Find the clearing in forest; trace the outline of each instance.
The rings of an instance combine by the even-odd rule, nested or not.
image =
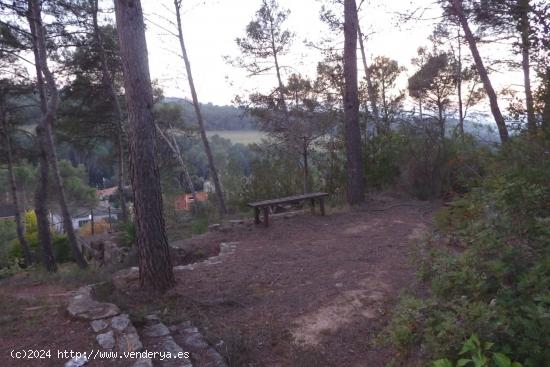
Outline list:
[[[383,366],[390,356],[388,350],[376,348],[372,342],[385,323],[387,314],[402,289],[415,282],[415,270],[411,261],[415,243],[428,228],[432,214],[437,204],[417,201],[400,201],[387,198],[369,202],[364,208],[349,212],[332,213],[325,217],[300,215],[287,219],[274,220],[269,228],[258,226],[248,231],[236,231],[226,234],[208,234],[192,241],[204,244],[210,241],[239,241],[237,250],[220,263],[177,272],[178,286],[166,296],[178,304],[178,308],[200,325],[213,342],[222,339],[231,358],[258,366],[328,365],[351,366]]]
[[[156,308],[165,322],[190,320],[233,366],[383,366],[391,359],[392,351],[375,343],[375,339],[386,323],[388,314],[401,291],[415,282],[415,270],[411,261],[415,243],[429,227],[432,214],[438,204],[434,203],[379,198],[356,210],[341,212],[329,211],[327,216],[298,215],[274,220],[270,227],[243,225],[228,233],[215,232],[196,237],[182,244],[191,248],[209,248],[222,242],[238,242],[236,250],[209,264],[176,271],[177,286],[161,298],[151,298],[136,290],[125,296],[114,295],[112,300],[135,317]],[[57,317],[34,320],[32,328],[22,328],[23,335],[15,328],[10,329],[18,336],[10,339],[23,345],[36,346],[46,334],[57,337],[53,330],[72,327],[79,345],[93,346],[93,333],[89,330],[89,340],[82,334],[89,329],[88,324],[77,325],[63,319],[55,309],[46,309]],[[2,358],[12,345],[1,345]],[[0,288],[14,285],[13,281],[0,283]],[[43,365],[59,366],[58,362]],[[48,292],[47,287],[38,288]]]

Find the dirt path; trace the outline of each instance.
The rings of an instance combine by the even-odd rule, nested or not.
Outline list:
[[[200,325],[212,342],[221,339],[226,342],[223,348],[236,365],[273,366],[384,366],[391,356],[387,350],[372,346],[373,339],[386,321],[385,315],[402,288],[414,282],[414,270],[410,261],[412,244],[428,227],[428,220],[436,205],[423,202],[410,202],[400,207],[398,202],[373,201],[362,211],[332,214],[326,217],[305,215],[287,219],[275,220],[269,228],[257,227],[247,233],[230,234],[228,240],[240,242],[236,252],[218,264],[178,272],[178,286],[169,297],[177,297],[180,309]],[[208,235],[200,239],[208,243]]]

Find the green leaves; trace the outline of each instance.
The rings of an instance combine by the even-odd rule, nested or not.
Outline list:
[[[469,358],[460,358],[454,366],[450,360],[446,359],[441,359],[433,362],[432,367],[509,367],[523,367],[520,363],[511,361],[509,357],[502,353],[491,352],[490,350],[495,344],[491,342],[480,342],[479,338],[476,334],[472,334],[464,343],[459,354],[464,357],[469,356]]]
[[[441,359],[434,362],[433,361],[432,367],[453,367],[453,364],[447,359]]]
[[[505,355],[501,353],[493,353],[493,360],[496,367],[522,367],[521,363],[516,362],[512,362],[510,358]]]

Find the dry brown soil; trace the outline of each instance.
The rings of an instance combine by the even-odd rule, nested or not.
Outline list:
[[[326,217],[308,214],[272,220],[269,228],[244,224],[227,233],[208,233],[182,244],[193,249],[204,247],[208,253],[221,242],[239,242],[236,251],[215,264],[177,271],[177,287],[163,296],[146,296],[140,291],[124,297],[113,295],[131,315],[142,315],[156,307],[169,322],[190,319],[213,345],[223,340],[216,348],[228,359],[230,366],[333,366],[382,367],[393,357],[392,350],[375,342],[378,335],[388,321],[388,314],[402,290],[415,283],[415,271],[411,258],[415,243],[429,227],[436,203],[380,197],[355,210],[329,210]],[[69,290],[59,286],[40,284],[22,287],[22,280],[11,279],[0,283],[0,366],[61,366],[63,361],[55,359],[47,361],[14,361],[9,356],[10,349],[61,349],[88,350],[96,347],[92,331],[87,324],[69,319],[64,309]],[[117,362],[93,361],[86,366],[123,366]]]

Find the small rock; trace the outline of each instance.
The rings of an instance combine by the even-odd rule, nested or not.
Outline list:
[[[144,329],[143,333],[147,336],[153,338],[155,338],[165,336],[170,334],[170,330],[163,324],[162,323],[158,323],[158,324],[147,326]]]
[[[182,348],[177,344],[171,336],[167,336],[163,338],[162,347],[162,351],[166,353],[168,352],[172,355],[176,355],[184,352]],[[174,359],[163,362],[166,367],[187,367],[192,366],[190,359],[183,357],[184,358]]]
[[[131,366],[134,367],[153,367],[153,363],[151,358],[147,358],[145,359],[139,359]]]
[[[205,263],[208,265],[215,265],[220,264],[223,262],[219,260],[217,261],[211,261],[207,260]]]
[[[150,314],[145,317],[145,322],[147,325],[151,325],[160,323],[160,318],[155,314]]]
[[[184,337],[183,340],[184,346],[189,348],[192,349],[205,349],[209,347],[207,342],[205,341],[200,333],[193,333]]]
[[[208,227],[210,231],[218,231],[220,229],[221,225],[219,224],[213,224]]]
[[[177,325],[170,326],[170,330],[175,333],[181,334],[185,334],[185,330],[192,327],[192,325],[190,321],[184,321]]]
[[[162,346],[162,351],[166,352],[170,352],[173,355],[184,352],[183,351],[183,350],[174,340],[171,336],[167,336],[163,339]]]
[[[92,289],[90,286],[80,287],[75,296],[71,300],[67,308],[68,311],[71,316],[87,320],[97,320],[115,316],[120,314],[120,310],[116,305],[109,303],[96,302],[92,297]]]
[[[195,327],[189,326],[190,327],[185,327],[183,330],[184,333],[197,333],[198,331],[199,330]]]
[[[104,240],[103,251],[103,255],[105,264],[118,264],[122,263],[129,253],[128,249],[120,246],[116,243],[110,240]]]
[[[208,365],[210,367],[227,367],[227,365],[224,359],[215,349],[210,347],[205,354],[209,362]]]
[[[104,349],[112,349],[115,345],[114,331],[110,331],[109,332],[97,335],[96,339],[99,345]]]
[[[195,264],[191,264],[187,265],[179,265],[174,267],[173,270],[176,271],[193,270],[195,268]]]
[[[126,314],[121,314],[121,315],[113,317],[111,320],[111,327],[115,330],[122,333],[130,324],[130,320],[128,315]]]
[[[75,357],[64,364],[64,367],[80,367],[84,365],[88,362],[88,360],[85,356],[81,356],[79,357]]]
[[[138,335],[135,331],[134,332],[126,333],[119,336],[117,345],[120,352],[127,352],[140,351],[143,347]]]
[[[95,320],[90,323],[93,330],[95,333],[102,331],[108,327],[109,325],[105,320],[99,319],[101,320]]]
[[[241,220],[229,220],[228,222],[233,225],[239,225],[244,224],[244,220],[240,219]]]
[[[116,288],[122,290],[126,290],[132,286],[130,285],[136,285],[139,279],[139,267],[132,267],[127,269],[122,270],[114,274],[112,278],[113,283]]]

